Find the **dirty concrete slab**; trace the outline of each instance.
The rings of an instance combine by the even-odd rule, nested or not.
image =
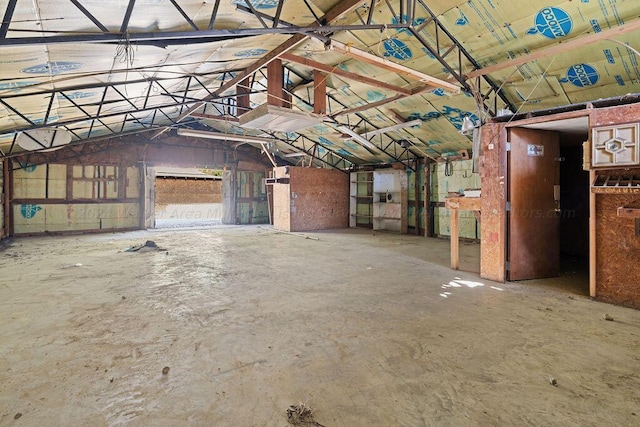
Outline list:
[[[326,426],[635,425],[640,417],[640,354],[640,311],[590,301],[587,297],[529,283],[496,283],[480,279],[477,273],[449,270],[448,241],[357,230],[286,234],[263,226],[254,226],[14,239],[0,251],[0,425],[143,425],[166,426],[187,425],[286,426],[288,407],[301,403],[313,408],[315,421]],[[478,267],[477,245],[461,245],[462,268],[472,271]],[[123,250],[152,239],[164,251],[128,252]]]

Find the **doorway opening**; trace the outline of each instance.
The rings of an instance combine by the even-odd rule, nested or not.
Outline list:
[[[560,185],[554,197],[558,200],[559,235],[558,239],[559,277],[540,279],[533,279],[538,284],[581,295],[589,295],[589,217],[590,183],[589,172],[583,169],[583,143],[589,139],[589,129],[588,116],[582,116],[568,119],[551,121],[523,126],[524,128],[552,131],[558,134],[559,153],[556,183]]]
[[[173,228],[213,226],[222,224],[223,211],[222,202],[222,171],[203,169],[167,167],[157,167],[155,175],[155,201],[154,205],[155,219],[155,228]]]

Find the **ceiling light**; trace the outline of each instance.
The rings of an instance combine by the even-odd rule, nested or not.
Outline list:
[[[422,119],[416,119],[410,121],[401,123],[378,129],[362,134],[360,135],[367,139],[371,138],[371,137],[376,135],[385,133],[410,127],[418,126],[422,124]]]
[[[219,132],[215,132],[191,129],[185,128],[176,130],[179,136],[186,136],[220,140],[227,141],[234,141],[264,144],[273,142],[273,139],[233,134],[227,134]]]
[[[349,135],[355,140],[359,142],[366,147],[372,149],[380,149],[377,147],[372,143],[368,140],[357,133],[348,127],[346,126],[338,126],[337,129]]]
[[[72,134],[66,130],[55,128],[38,128],[19,132],[16,138],[16,143],[25,150],[34,151],[41,150],[52,151],[70,143],[72,139]]]
[[[461,128],[459,132],[464,135],[469,135],[476,127],[476,126],[469,116],[464,116],[462,123]]]

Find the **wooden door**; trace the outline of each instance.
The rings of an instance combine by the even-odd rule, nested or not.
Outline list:
[[[518,128],[513,128],[508,131],[511,148],[508,158],[509,175],[508,180],[508,199],[510,206],[508,217],[508,267],[507,274],[508,280],[521,280],[559,276],[559,219],[559,188],[559,136],[557,132]]]

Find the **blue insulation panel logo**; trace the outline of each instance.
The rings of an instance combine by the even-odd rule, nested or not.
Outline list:
[[[333,142],[322,136],[321,136],[318,138],[320,143],[330,146],[333,145]]]
[[[569,34],[572,30],[573,25],[572,20],[568,13],[561,9],[556,7],[548,7],[540,10],[536,15],[534,19],[534,27],[528,30],[526,34],[540,34],[548,38],[554,39],[563,37]]]
[[[382,93],[378,91],[373,90],[369,90],[366,94],[366,97],[369,102],[375,102],[380,101],[386,99],[386,96]]]
[[[570,67],[567,71],[567,77],[560,80],[560,82],[565,83],[571,83],[578,87],[586,87],[595,85],[599,79],[599,75],[596,69],[592,66],[588,64],[577,64]]]
[[[257,48],[253,49],[245,50],[235,53],[234,56],[239,57],[253,57],[260,56],[266,53],[268,51],[265,49],[260,48]]]
[[[34,218],[38,211],[42,210],[42,207],[32,204],[24,204],[20,206],[20,211],[22,216],[26,219],[29,219]]]
[[[385,51],[386,51],[384,55],[393,57],[399,60],[404,60],[411,59],[413,55],[412,52],[407,45],[403,42],[395,38],[391,38],[384,41],[383,44]]]
[[[61,74],[79,69],[85,66],[84,64],[75,62],[54,61],[43,64],[41,64],[26,68],[21,70],[21,72],[29,74],[41,74],[56,75]]]

